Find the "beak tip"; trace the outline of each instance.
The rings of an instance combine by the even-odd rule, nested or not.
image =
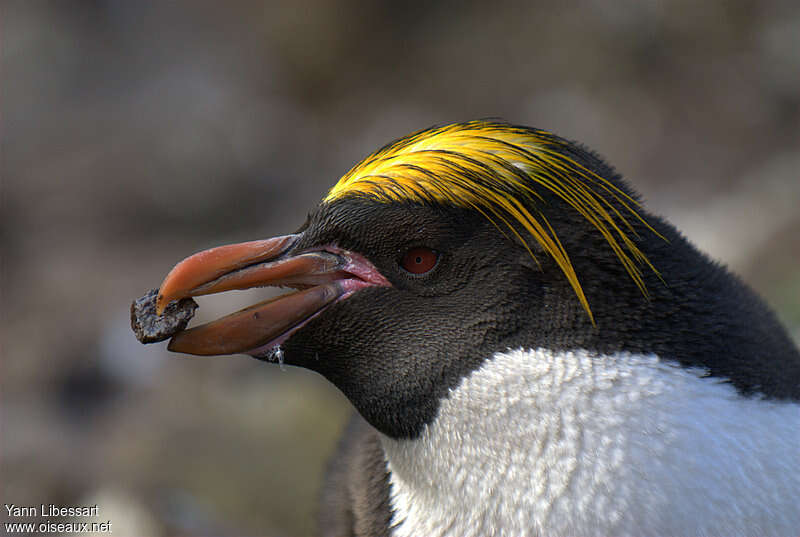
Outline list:
[[[168,301],[166,301],[164,295],[158,294],[156,301],[156,306],[155,311],[158,316],[162,316],[168,304]]]

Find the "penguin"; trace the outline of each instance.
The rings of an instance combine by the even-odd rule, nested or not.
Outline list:
[[[610,535],[789,535],[800,531],[800,353],[769,307],[736,276],[698,250],[669,222],[647,211],[636,193],[611,166],[587,148],[546,131],[497,121],[479,120],[425,129],[390,143],[357,164],[337,182],[294,234],[206,250],[181,261],[164,279],[156,301],[159,312],[176,299],[259,286],[282,286],[293,291],[206,324],[176,332],[167,346],[171,351],[198,355],[248,354],[262,360],[307,368],[325,377],[347,397],[356,411],[339,444],[321,493],[320,531],[321,535],[454,536],[597,534]]]

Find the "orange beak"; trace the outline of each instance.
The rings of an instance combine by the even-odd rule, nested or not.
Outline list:
[[[158,315],[173,300],[234,290],[268,286],[288,286],[299,290],[254,305],[207,324],[179,332],[173,336],[168,346],[171,351],[199,355],[216,355],[246,353],[260,356],[268,353],[326,307],[361,288],[371,286],[390,286],[389,282],[362,256],[333,247],[303,252],[293,255],[286,254],[298,240],[299,235],[289,235],[268,239],[218,247],[195,254],[178,263],[166,277],[160,288],[156,304]]]

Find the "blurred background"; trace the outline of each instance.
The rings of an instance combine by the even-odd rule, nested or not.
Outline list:
[[[140,346],[129,329],[129,302],[157,285],[175,262],[202,248],[293,232],[328,189],[350,166],[387,141],[430,125],[490,116],[543,128],[583,142],[606,157],[641,192],[652,211],[665,215],[698,245],[735,270],[774,306],[797,340],[800,327],[800,5],[797,1],[613,2],[520,2],[192,1],[155,2],[117,1],[3,1],[0,5],[2,63],[0,69],[2,293],[1,297],[0,504],[100,505],[100,521],[111,519],[114,535],[310,535],[314,529],[315,500],[326,459],[350,410],[347,401],[317,375],[239,357],[204,359],[167,354],[163,344]],[[201,300],[200,320],[218,317],[256,301],[253,292]]]

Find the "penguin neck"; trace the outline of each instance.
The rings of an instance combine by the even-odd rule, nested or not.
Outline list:
[[[796,432],[800,426],[800,405],[741,398],[730,385],[651,356],[629,354],[599,355],[585,351],[559,352],[542,349],[498,352],[468,376],[443,399],[436,419],[413,441],[381,437],[389,471],[393,535],[493,535],[500,529],[509,535],[577,533],[732,533],[798,527],[800,515],[786,503],[797,500],[800,476],[792,466],[800,456]]]

